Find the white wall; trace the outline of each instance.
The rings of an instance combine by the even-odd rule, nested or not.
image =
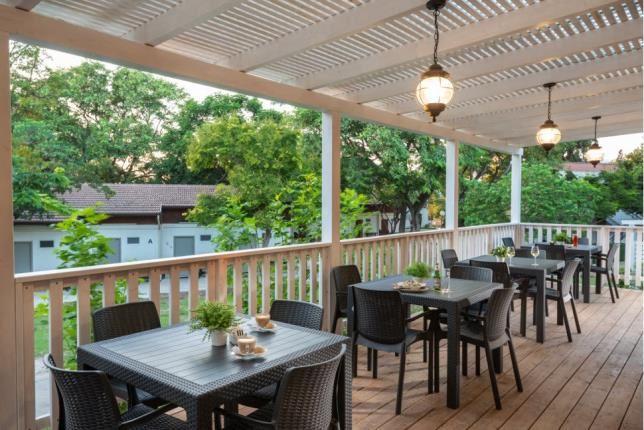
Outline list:
[[[195,254],[214,252],[214,245],[211,241],[200,241],[200,235],[216,235],[216,230],[200,227],[193,223],[178,223],[176,224],[162,224],[161,229],[156,225],[120,224],[103,224],[96,229],[107,238],[119,238],[121,242],[121,261],[146,260],[174,256],[174,236],[193,236],[195,240]],[[14,225],[14,242],[32,242],[32,266],[34,271],[48,270],[57,268],[59,261],[54,252],[54,248],[40,248],[40,241],[47,240],[54,240],[54,247],[58,247],[63,234],[48,226],[40,225]],[[128,237],[139,237],[139,244],[127,244]]]

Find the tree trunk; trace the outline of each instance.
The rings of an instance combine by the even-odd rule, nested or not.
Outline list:
[[[398,211],[400,220],[399,225],[399,232],[403,234],[406,230],[406,217],[407,209],[408,208],[404,207]]]

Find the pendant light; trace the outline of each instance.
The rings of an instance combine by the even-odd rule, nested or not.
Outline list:
[[[426,4],[426,8],[433,12],[434,20],[434,43],[433,64],[421,75],[421,79],[416,89],[416,97],[423,108],[432,118],[436,123],[436,117],[442,112],[453,97],[454,89],[453,85],[449,78],[450,75],[438,64],[438,55],[437,55],[439,40],[438,16],[440,15],[440,9],[445,6],[447,0],[429,0]]]
[[[561,139],[561,133],[558,127],[551,119],[551,97],[552,89],[557,83],[547,83],[543,85],[548,91],[548,98],[547,119],[541,126],[536,135],[536,140],[546,152],[551,150]]]
[[[594,130],[594,137],[593,142],[585,155],[586,160],[595,167],[599,163],[603,160],[603,149],[599,146],[597,138],[597,124],[599,119],[601,119],[601,116],[595,116],[591,118],[595,121]]]

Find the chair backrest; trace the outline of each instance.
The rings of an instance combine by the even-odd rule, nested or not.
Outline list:
[[[546,258],[550,260],[565,260],[566,258],[565,247],[566,246],[562,245],[539,244],[538,246],[543,252],[545,250]]]
[[[491,269],[493,273],[493,282],[503,284],[504,288],[508,288],[512,287],[512,280],[509,268],[506,262],[495,262],[470,260],[470,264],[475,267],[480,267],[484,268]]]
[[[60,420],[61,424],[60,428],[67,430],[85,430],[89,429],[104,430],[113,430],[117,428],[120,422],[119,410],[107,376],[102,371],[75,371],[58,368],[52,356],[48,354],[43,360],[44,365],[50,370],[54,378],[58,393],[61,413]]]
[[[607,254],[606,261],[606,267],[611,271],[614,265],[614,260],[618,250],[619,250],[620,244],[618,243],[612,243]]]
[[[490,341],[496,340],[504,334],[509,322],[509,318],[508,318],[510,306],[516,289],[512,286],[511,288],[495,289],[488,300],[487,309],[485,317],[485,330],[487,337]]]
[[[356,333],[369,340],[384,344],[396,344],[402,342],[405,338],[405,315],[401,298],[398,291],[382,291],[357,287],[353,287],[354,299],[354,325]]]
[[[515,247],[514,241],[512,237],[503,237],[502,240],[503,245],[507,247]]]
[[[450,270],[450,277],[456,279],[474,280],[475,281],[492,282],[493,278],[493,272],[490,268],[468,266],[460,265],[454,265]]]
[[[441,250],[441,256],[444,268],[447,269],[451,269],[453,265],[457,262],[458,262],[458,257],[456,251],[453,249],[445,249]]]
[[[515,248],[515,255],[516,257],[527,258],[533,258],[530,247],[523,247],[519,248]],[[538,259],[546,259],[546,255],[545,251],[544,251],[539,254]]]
[[[323,311],[322,307],[316,304],[306,302],[289,300],[275,300],[271,306],[270,313],[271,319],[277,321],[317,330],[321,329],[322,323]]]
[[[339,353],[335,357],[320,363],[287,369],[280,383],[273,408],[273,419],[276,430],[293,430],[297,429],[328,430],[332,422],[334,407],[334,395],[340,361],[346,352],[346,347],[343,343],[339,349]]]
[[[336,303],[339,309],[346,309],[347,303],[347,287],[350,285],[360,283],[361,279],[360,273],[358,267],[354,265],[343,265],[334,267],[331,271],[331,280],[332,294],[334,294],[336,298]]]
[[[590,239],[587,237],[581,237],[578,239],[578,243],[581,245],[590,245]]]
[[[150,301],[142,301],[105,307],[94,312],[92,318],[93,318],[94,334],[95,341],[101,341],[161,327],[159,316],[155,304]]]
[[[563,298],[569,295],[572,287],[573,286],[574,276],[578,267],[580,263],[580,259],[575,259],[567,261],[563,274],[561,284],[561,294]]]

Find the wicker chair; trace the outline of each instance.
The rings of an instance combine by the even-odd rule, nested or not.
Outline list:
[[[441,250],[441,256],[444,268],[447,269],[451,269],[453,265],[457,262],[458,262],[458,257],[456,251],[453,249],[443,249],[445,250]]]
[[[397,396],[395,411],[398,416],[401,412],[407,349],[410,345],[419,341],[428,342],[431,346],[432,334],[431,330],[415,330],[407,327],[408,323],[425,316],[425,312],[411,318],[406,318],[406,311],[398,291],[383,291],[354,287],[354,323],[353,346],[355,352],[358,344],[374,350],[372,367],[373,371],[373,378],[377,377],[377,351],[397,353],[400,359]],[[428,392],[432,392],[433,385],[432,376],[432,362],[431,358],[428,362]],[[353,374],[357,376],[357,365],[356,354],[353,354]],[[429,357],[433,356],[430,350]]]
[[[613,243],[610,247],[608,252],[604,257],[603,255],[599,257],[598,265],[591,267],[591,272],[595,273],[597,278],[597,285],[601,285],[601,279],[602,275],[606,275],[612,302],[615,303],[615,298],[619,298],[619,294],[614,274],[614,261],[620,246],[620,243]],[[601,261],[605,262],[605,266],[601,266]]]
[[[578,240],[579,245],[590,245],[590,239],[587,237],[580,237]]]
[[[97,310],[92,314],[95,341],[101,341],[161,327],[159,316],[155,304],[149,300],[106,307]],[[112,389],[116,396],[127,401],[130,408],[139,403],[143,403],[153,408],[166,403],[163,399],[158,398],[142,390],[133,387],[115,378],[110,378]]]
[[[276,300],[271,304],[270,315],[271,319],[276,321],[299,326],[316,330],[320,330],[322,325],[323,310],[322,307],[316,304],[306,302],[289,300]]]
[[[156,409],[140,404],[135,406],[121,416],[112,389],[106,374],[100,371],[75,371],[58,368],[50,353],[43,360],[44,364],[52,373],[57,387],[60,409],[60,430],[93,430],[138,429],[142,430],[161,429],[176,430],[188,428],[188,424],[164,413],[176,406],[168,404]]]
[[[533,258],[530,247],[522,247],[520,248],[516,248],[515,251],[515,257],[526,258]],[[540,253],[537,257],[537,259],[546,259],[546,255],[545,252],[540,252]]]
[[[317,330],[321,329],[323,313],[322,307],[318,305],[301,301],[275,300],[272,305],[270,311],[271,319],[277,321]],[[237,403],[255,408],[260,408],[267,404],[274,399],[278,389],[277,384],[272,384],[258,390],[251,394],[238,399]]]
[[[509,247],[515,247],[514,241],[512,237],[505,237],[501,239],[504,246]]]
[[[337,400],[335,395],[338,378],[341,359],[345,355],[346,347],[342,345],[338,355],[327,361],[315,364],[287,369],[280,383],[275,402],[255,411],[248,416],[244,416],[219,408],[215,410],[215,429],[222,430],[221,420],[223,416],[226,420],[225,430],[258,429],[296,429],[327,430],[331,427],[340,428],[333,415],[338,413]]]
[[[347,318],[347,286],[362,282],[358,267],[354,265],[335,266],[331,271],[331,284],[332,290],[335,294],[336,304],[333,319],[332,332],[336,332],[337,322],[340,318]]]
[[[440,362],[439,358],[440,344],[440,340],[447,338],[447,331],[440,330],[440,324],[447,324],[447,314],[435,311],[425,318],[425,328],[434,327],[433,336],[433,360],[434,374],[433,378],[434,382],[434,392],[440,392]],[[450,277],[456,279],[461,279],[488,282],[493,282],[493,271],[487,268],[458,265],[454,265],[450,271]],[[478,307],[474,307],[473,311],[478,312]]]
[[[566,330],[568,341],[572,343],[572,337],[567,314],[565,307],[565,303],[570,302],[576,326],[577,332],[581,334],[581,330],[576,309],[574,298],[571,292],[574,277],[580,264],[579,260],[575,259],[567,262],[563,274],[561,281],[557,289],[547,288],[545,296],[546,300],[557,301],[558,311],[561,313]],[[525,318],[524,310],[526,306],[526,301],[528,297],[535,299],[537,291],[535,287],[530,287],[522,299],[522,324],[524,324]]]
[[[509,350],[518,391],[522,393],[523,389],[520,374],[508,322],[509,309],[515,292],[515,287],[494,290],[489,298],[486,316],[478,317],[476,322],[468,321],[463,322],[461,329],[461,340],[463,344],[463,349],[467,349],[467,344],[472,344],[478,348],[484,348],[486,356],[487,366],[494,397],[496,409],[500,410],[502,407],[495,374],[492,351],[499,348],[507,343]],[[463,362],[461,366],[466,367],[468,362]]]

